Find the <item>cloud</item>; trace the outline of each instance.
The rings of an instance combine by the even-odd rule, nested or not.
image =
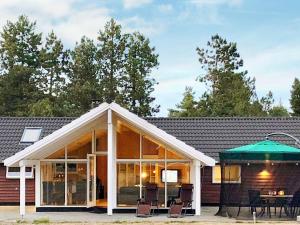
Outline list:
[[[138,31],[145,35],[146,36],[152,36],[157,34],[163,31],[164,29],[164,24],[152,22],[148,22],[144,19],[137,16],[133,16],[119,21],[124,29],[124,32],[133,32]]]
[[[162,4],[158,6],[159,11],[163,13],[169,13],[173,11],[173,6],[170,4]]]
[[[242,2],[242,0],[190,0],[190,2],[202,7],[207,6],[216,6],[221,5],[236,6],[240,5]]]
[[[23,0],[0,0],[0,12],[1,16],[0,21],[0,26],[3,26],[7,20],[16,21],[19,15],[24,14],[28,16],[32,20],[36,20],[38,30],[46,34],[52,30],[60,37],[67,46],[72,46],[84,35],[95,38],[98,32],[110,18],[110,10],[105,7],[93,4],[92,2],[86,4],[85,0],[66,0],[62,1],[52,0],[43,0],[39,1],[35,0],[26,0],[25,4]]]
[[[249,75],[256,77],[256,87],[258,94],[260,97],[266,94],[270,90],[273,92],[276,103],[283,99],[283,105],[289,108],[289,104],[290,92],[291,88],[294,78],[300,76],[300,69],[298,66],[300,55],[300,45],[297,43],[290,43],[281,44],[276,46],[273,45],[255,54],[250,52],[248,56],[247,54],[243,57],[245,62],[245,68],[249,70]]]
[[[130,9],[137,8],[150,3],[153,1],[151,0],[123,0],[123,4],[125,9]]]

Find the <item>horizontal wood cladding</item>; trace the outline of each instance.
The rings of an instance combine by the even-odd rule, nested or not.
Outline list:
[[[19,190],[20,184],[19,179],[6,179],[6,167],[2,164],[0,164],[0,204],[19,203]],[[26,203],[33,203],[35,200],[35,183],[34,179],[26,179]]]
[[[242,196],[241,202],[247,204],[248,202],[248,190],[260,190],[262,194],[268,194],[269,191],[275,191],[280,189],[284,189],[286,194],[292,194],[296,191],[300,189],[300,165],[296,165],[295,163],[286,164],[282,163],[276,164],[266,163],[264,164],[251,164],[249,165],[245,164],[241,165],[241,184],[230,184],[230,195],[235,196]],[[218,204],[219,202],[221,184],[212,184],[212,168],[208,167],[204,167],[201,171],[202,177],[202,188],[201,199],[203,205],[214,204]]]
[[[201,169],[201,180],[202,184],[201,193],[201,201],[202,205],[214,205],[219,203],[220,193],[220,184],[213,184],[212,181],[212,167],[205,167]]]

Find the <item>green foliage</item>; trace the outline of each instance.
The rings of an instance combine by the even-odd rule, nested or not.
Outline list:
[[[155,98],[150,95],[154,90],[153,86],[157,83],[153,78],[149,77],[152,69],[158,66],[158,55],[154,53],[156,48],[150,47],[150,41],[141,34],[139,33],[128,34],[127,47],[127,53],[125,57],[125,74],[122,80],[123,84],[122,83],[123,88],[121,92],[122,105],[129,109],[131,111],[138,115],[143,116],[149,116],[159,111],[159,106],[151,106]]]
[[[291,107],[293,111],[292,115],[295,116],[300,116],[300,82],[298,78],[295,78],[294,82],[293,83],[291,93],[291,97],[290,101]]]
[[[150,41],[141,34],[137,33],[129,34],[123,34],[120,26],[112,19],[107,23],[104,29],[100,32],[96,43],[84,36],[75,46],[73,50],[65,50],[61,40],[51,31],[42,43],[42,34],[36,32],[36,22],[30,22],[26,16],[20,16],[17,22],[7,22],[1,33],[0,46],[0,115],[17,116],[78,116],[91,109],[93,100],[100,102],[117,102],[133,112],[143,116],[152,115],[160,110],[158,106],[152,106],[155,99],[151,95],[154,90],[155,80],[149,76],[152,70],[158,66],[158,56],[150,45]]]
[[[121,25],[116,24],[116,23],[112,18],[105,26],[104,31],[100,31],[98,38],[98,45],[97,60],[99,67],[99,72],[101,79],[100,86],[102,90],[103,94],[103,101],[110,103],[114,101],[120,103],[120,88],[122,88],[122,79],[124,75],[125,71],[125,66],[124,68],[125,61],[126,35],[121,34]]]
[[[39,100],[42,93],[37,87],[35,82],[35,78],[39,72],[40,64],[39,56],[41,45],[41,34],[36,32],[36,24],[29,21],[27,17],[21,15],[16,23],[8,22],[7,23],[0,34],[1,38],[0,43],[0,100],[1,104],[0,111],[0,115],[13,116],[28,116],[29,105],[38,100]]]
[[[66,101],[67,107],[69,110],[67,115],[71,116],[75,116],[80,115],[86,112],[91,108],[92,100],[97,99],[102,101],[102,90],[100,86],[100,80],[98,76],[98,66],[96,60],[97,49],[93,41],[85,37],[83,37],[79,43],[77,43],[73,51],[71,51],[71,59],[69,65],[69,74],[68,72],[69,83],[68,83],[63,97]]]
[[[198,104],[198,103],[195,99],[195,93],[192,88],[193,87],[186,87],[185,91],[183,95],[183,100],[178,104],[176,106],[177,109],[169,109],[169,117],[196,117],[200,115]]]
[[[273,110],[272,106],[274,102],[272,93],[270,92],[264,97],[260,99],[257,98],[255,87],[255,80],[247,76],[248,72],[242,69],[243,65],[243,62],[237,49],[236,43],[230,42],[215,34],[207,44],[207,48],[196,48],[201,66],[204,73],[196,79],[208,87],[208,91],[205,92],[198,101],[194,99],[194,93],[190,90],[186,90],[184,97],[181,103],[177,105],[177,109],[169,109],[169,116],[182,116],[186,117],[195,116],[270,116],[279,113],[277,107]]]
[[[276,106],[272,107],[272,109],[270,109],[269,114],[269,116],[276,117],[288,117],[289,115],[289,113],[287,109],[281,105]]]
[[[39,59],[41,63],[41,68],[40,72],[37,77],[37,82],[39,89],[43,91],[44,93],[48,95],[49,99],[53,99],[61,93],[65,80],[62,74],[66,73],[68,64],[68,51],[65,51],[62,43],[52,31],[46,38],[45,46],[41,49]]]

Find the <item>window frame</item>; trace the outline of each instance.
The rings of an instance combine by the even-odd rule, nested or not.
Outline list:
[[[233,184],[241,184],[241,165],[234,164],[232,165],[225,165],[228,166],[237,166],[237,168],[239,168],[238,174],[239,176],[239,180],[235,181],[224,181],[224,183]],[[216,166],[210,168],[212,168],[212,184],[221,184],[221,179],[220,181],[216,181],[215,178],[216,177],[215,170],[214,168],[217,167],[221,167],[221,165],[214,165]]]
[[[18,172],[11,172],[10,173],[9,168],[13,168],[11,167],[6,167],[6,179],[20,179],[20,171]],[[25,167],[27,168],[31,168],[31,172],[25,172],[25,178],[28,179],[34,179],[34,167]],[[19,168],[18,166],[17,168]]]
[[[25,127],[23,131],[23,132],[22,136],[20,140],[20,144],[32,144],[40,140],[43,129],[42,127]],[[24,136],[25,138],[25,133],[29,130],[40,130],[39,136],[38,136],[37,140],[33,141],[23,141]]]

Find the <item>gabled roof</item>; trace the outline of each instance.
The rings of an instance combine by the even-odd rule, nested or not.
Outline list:
[[[66,117],[0,117],[0,163],[5,159],[21,151],[27,147],[32,144],[19,144],[25,127],[42,127],[41,138],[43,138],[57,130],[70,122],[76,118]]]
[[[181,151],[192,159],[196,159],[200,161],[205,165],[212,166],[215,164],[215,160],[205,155],[201,152],[190,146],[185,143],[153,125],[143,119],[114,103],[109,104],[103,103],[95,108],[78,118],[74,120],[70,123],[55,131],[34,144],[27,147],[23,150],[8,158],[3,161],[6,166],[10,166],[15,164],[20,160],[29,158],[33,155],[37,154],[44,151],[52,145],[58,142],[63,140],[66,136],[70,135],[77,130],[98,118],[105,113],[109,109],[116,113],[130,123],[140,129],[148,133],[159,140],[163,141],[163,142],[177,150]]]

